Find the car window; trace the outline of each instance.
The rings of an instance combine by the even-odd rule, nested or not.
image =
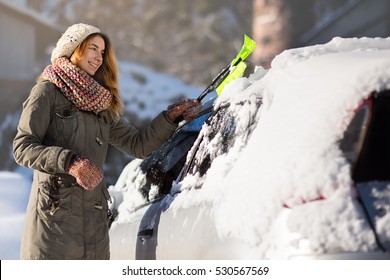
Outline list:
[[[195,119],[178,128],[171,138],[141,163],[140,168],[145,175],[146,180],[142,186],[140,186],[140,191],[147,200],[152,200],[169,193],[173,182],[178,176],[183,167],[186,160],[187,154],[192,147],[200,132],[205,121],[210,117],[212,108],[212,102],[208,106],[203,106],[202,110]]]
[[[369,123],[371,119],[372,111],[372,98],[370,97],[363,102],[360,106],[354,110],[353,116],[351,120],[344,133],[344,135],[340,142],[340,147],[345,157],[353,168],[353,170],[356,163],[359,155],[362,149],[362,147],[366,134]]]
[[[216,158],[228,152],[236,143],[239,138],[241,145],[245,145],[254,128],[255,120],[255,115],[247,116],[245,121],[239,119],[243,116],[237,114],[237,108],[232,109],[232,107],[243,105],[246,102],[255,102],[257,110],[259,109],[262,103],[261,99],[254,100],[241,101],[242,104],[234,104],[234,106],[228,103],[223,104],[206,123],[202,130],[202,133],[198,136],[201,138],[196,141],[196,145],[192,149],[190,158],[187,158],[187,162],[184,170],[178,181],[182,180],[186,175],[194,175],[196,174],[202,177],[206,174],[212,163]],[[194,187],[198,188],[201,187],[203,181],[199,179]],[[240,122],[240,127],[236,126]]]
[[[390,131],[389,127],[390,121],[390,91],[388,90],[373,94],[372,103],[371,116],[367,122],[366,128],[363,129],[366,131],[364,138],[358,157],[354,166],[353,175],[354,182],[372,181],[377,180],[390,180],[390,171],[389,173],[390,165]]]
[[[201,140],[196,148],[196,153],[193,158],[188,169],[187,173],[194,174],[198,172],[202,176],[206,173],[210,166],[213,159],[220,154],[226,153],[230,147],[234,144],[235,122],[235,118],[227,111],[228,106],[223,107],[225,108],[220,108],[214,115],[206,124],[210,133],[203,135]],[[214,154],[212,150],[207,148],[217,135],[220,137],[220,140],[213,144],[218,145],[218,154]]]

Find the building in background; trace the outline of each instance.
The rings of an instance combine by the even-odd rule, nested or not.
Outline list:
[[[284,50],[292,48],[325,43],[336,37],[342,37],[346,38],[355,37],[388,37],[390,34],[390,1],[386,0],[253,0],[253,36],[258,45],[252,57],[255,64],[269,67],[272,60],[275,56]]]
[[[22,7],[22,6],[0,0],[0,110],[0,170],[4,169],[8,169],[15,165],[10,154],[12,150],[11,147],[12,143],[8,140],[13,138],[16,132],[16,125],[15,120],[19,120],[17,115],[21,112],[21,105],[28,95],[37,77],[45,65],[49,62],[51,50],[60,36],[62,29],[58,26],[46,20],[40,15]]]
[[[386,0],[351,0],[340,7],[320,23],[301,36],[301,45],[310,45],[328,42],[331,38],[338,36],[341,37],[387,37],[390,35],[390,1]]]
[[[8,94],[16,94],[14,86],[21,89],[25,84],[31,84],[42,69],[43,66],[48,63],[48,59],[52,48],[61,34],[61,28],[50,22],[43,19],[42,16],[21,6],[0,0],[0,62],[1,60],[0,71],[1,95]]]

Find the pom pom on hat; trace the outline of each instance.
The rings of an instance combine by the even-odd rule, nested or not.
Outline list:
[[[97,33],[101,32],[99,28],[86,24],[82,23],[78,23],[73,25],[68,28],[58,41],[55,48],[53,50],[51,56],[51,60],[52,62],[57,58],[65,56],[69,58],[74,51],[90,34]]]

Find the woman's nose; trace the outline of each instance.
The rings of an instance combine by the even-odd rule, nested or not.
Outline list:
[[[103,60],[103,56],[104,55],[100,54],[96,56],[95,55],[95,59],[100,62],[104,61]]]

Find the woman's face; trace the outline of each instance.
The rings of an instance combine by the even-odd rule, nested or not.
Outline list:
[[[86,48],[83,54],[77,63],[78,68],[79,67],[91,76],[93,76],[102,64],[103,62],[103,56],[105,49],[105,43],[102,37],[100,36],[96,36],[94,37],[88,41]]]

